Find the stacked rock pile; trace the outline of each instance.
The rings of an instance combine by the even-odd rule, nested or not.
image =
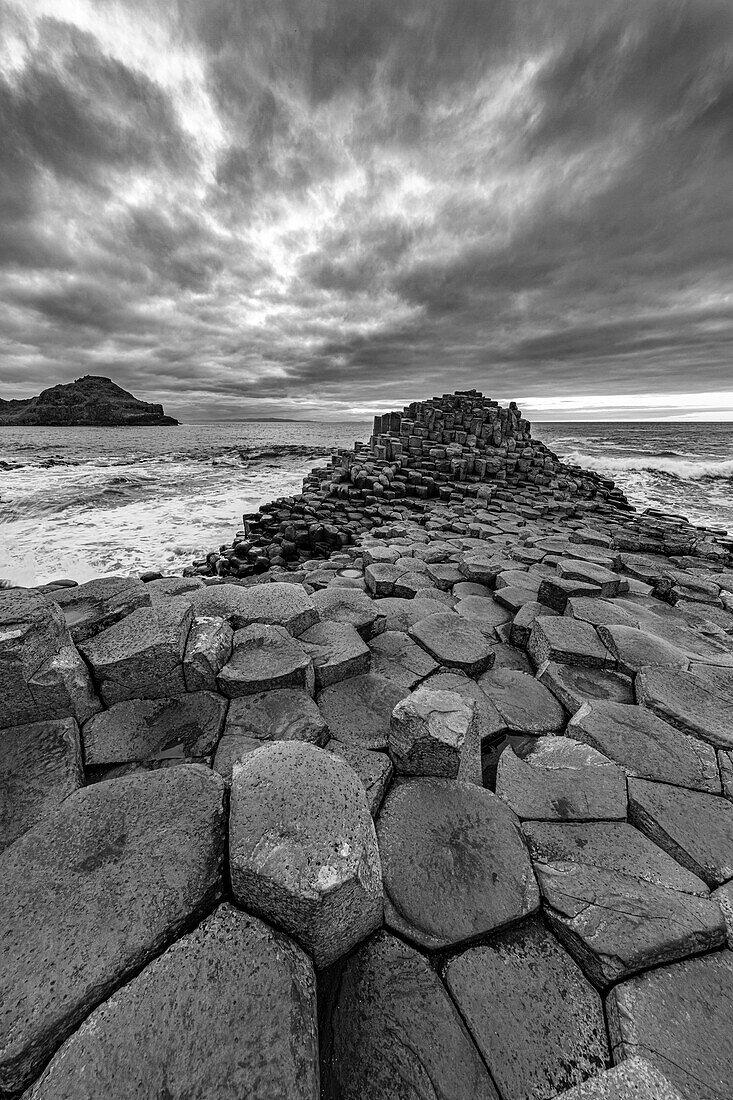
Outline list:
[[[595,495],[552,499],[539,495],[427,497],[414,509],[389,503],[380,523],[327,557],[245,578],[102,578],[73,588],[0,592],[0,878],[0,1091],[31,1100],[190,1096],[451,1100],[710,1100],[729,1095],[733,1058],[733,574],[728,547],[676,518],[622,511]]]
[[[373,433],[367,445],[357,442],[353,450],[342,450],[332,456],[331,466],[315,468],[305,480],[301,497],[278,499],[243,517],[244,526],[231,545],[194,564],[192,574],[247,577],[275,566],[296,568],[299,561],[316,556],[328,556],[334,549],[352,544],[359,534],[381,524],[390,503],[420,513],[420,502],[433,498],[460,501],[467,497],[508,503],[530,492],[533,504],[556,508],[581,499],[596,501],[600,507],[622,512],[630,508],[623,493],[610,480],[576,466],[564,465],[547,446],[531,439],[530,425],[512,401],[506,410],[474,389],[411,404],[402,411],[375,416]]]

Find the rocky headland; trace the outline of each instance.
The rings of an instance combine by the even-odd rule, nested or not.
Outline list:
[[[717,1100],[730,1094],[733,1048],[733,543],[723,535],[656,512],[636,513],[612,482],[563,463],[536,440],[519,412],[472,392],[447,395],[376,418],[372,439],[311,472],[301,496],[281,499],[248,516],[233,543],[196,562],[186,577],[113,578],[0,592],[0,763],[4,794],[0,823],[0,1089],[35,1100],[146,1096],[332,1100]]]
[[[54,386],[29,399],[15,400],[0,400],[0,426],[55,426],[59,427],[98,426],[108,427],[173,426],[179,424],[175,418],[165,415],[162,406],[139,400],[106,377],[84,376],[71,383]]]

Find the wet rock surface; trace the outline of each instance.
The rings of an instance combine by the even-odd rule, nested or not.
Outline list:
[[[733,943],[733,726],[733,539],[653,510],[638,514],[609,480],[560,461],[531,434],[521,413],[472,391],[434,398],[376,418],[372,438],[309,474],[302,495],[277,500],[246,516],[232,546],[207,555],[184,577],[103,578],[86,584],[0,591],[0,767],[3,779],[0,921],[0,1092],[38,1096],[144,1096],[240,1095],[316,1097],[316,1034],[324,1097],[447,1098],[721,1098],[730,1084],[729,948]],[[598,993],[605,998],[616,1067],[609,1062]],[[449,711],[422,705],[447,691]]]

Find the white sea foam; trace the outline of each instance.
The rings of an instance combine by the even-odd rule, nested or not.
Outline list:
[[[712,459],[693,460],[682,458],[648,455],[618,457],[607,455],[591,455],[576,450],[563,455],[564,461],[614,477],[628,473],[641,472],[650,472],[686,480],[717,479],[733,479],[733,459],[720,460]]]

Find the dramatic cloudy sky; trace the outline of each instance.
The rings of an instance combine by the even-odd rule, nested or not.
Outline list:
[[[733,415],[733,3],[729,0],[0,0],[0,397],[26,396],[85,373],[104,374],[183,417],[273,415],[355,417],[435,392],[475,385],[500,398],[517,397],[531,416]]]

